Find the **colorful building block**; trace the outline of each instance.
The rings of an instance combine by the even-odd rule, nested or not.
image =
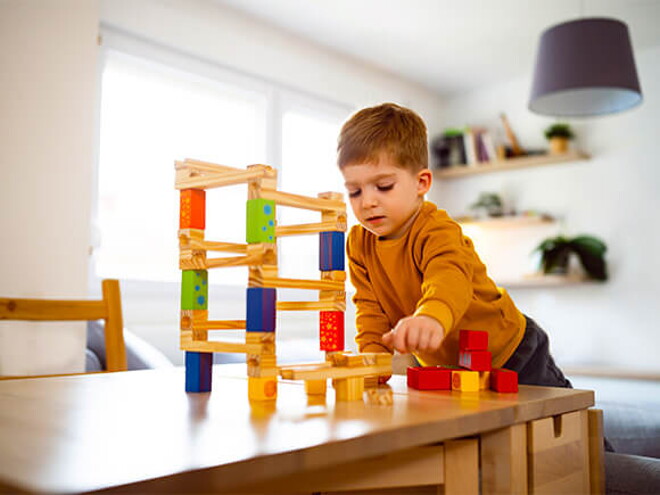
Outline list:
[[[249,400],[255,400],[259,401],[270,400],[275,400],[277,397],[277,376],[272,377],[248,377],[248,396]]]
[[[276,327],[276,289],[272,288],[263,288],[253,287],[247,289],[246,322],[246,330],[249,332],[274,332]]]
[[[518,374],[514,371],[506,369],[495,369],[491,371],[490,388],[496,392],[505,393],[514,393],[518,392]]]
[[[452,390],[455,390],[463,392],[479,392],[479,374],[477,371],[457,370],[452,370]]]
[[[320,311],[319,322],[320,335],[319,342],[320,350],[325,351],[344,351],[345,313],[341,311]]]
[[[305,380],[305,390],[307,395],[321,395],[325,396],[327,388],[327,379],[321,379],[317,380]]]
[[[336,401],[355,401],[363,399],[364,389],[364,377],[360,376],[355,377],[350,377],[332,380],[335,390],[335,395]]]
[[[258,198],[247,200],[246,207],[246,242],[250,244],[259,243],[276,243],[275,232],[275,201]]]
[[[212,375],[213,353],[199,352],[187,352],[185,354],[185,363],[186,373],[185,388],[186,392],[192,392],[196,393],[205,392],[210,392],[212,385]]]
[[[322,271],[340,271],[345,269],[345,255],[344,232],[337,232],[332,231],[328,232],[321,232],[319,238],[320,238],[319,259],[319,269]]]
[[[208,309],[208,272],[205,270],[182,270],[181,299],[181,310],[203,310]]]
[[[488,332],[471,330],[460,330],[459,337],[459,351],[484,351],[488,350]]]
[[[488,351],[461,351],[459,354],[459,365],[467,369],[474,371],[487,371],[491,370],[492,354]]]
[[[480,371],[479,374],[479,389],[482,390],[488,390],[490,387],[490,376],[491,372],[489,371]]]
[[[180,191],[180,229],[205,229],[205,212],[206,208],[205,199],[205,190],[195,189],[184,189]]]
[[[425,367],[407,367],[407,383],[408,387],[420,390],[450,390],[452,381],[452,369],[439,366],[429,366]]]

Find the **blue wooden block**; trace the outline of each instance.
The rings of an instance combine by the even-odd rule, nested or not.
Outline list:
[[[210,392],[212,384],[212,375],[213,353],[201,352],[194,352],[186,351],[185,356],[186,377],[185,392]]]
[[[247,288],[246,331],[274,332],[276,324],[276,289],[272,288]]]
[[[319,266],[321,271],[337,271],[345,269],[345,258],[344,254],[345,250],[344,245],[344,233],[332,231],[330,232],[321,232],[320,237]]]

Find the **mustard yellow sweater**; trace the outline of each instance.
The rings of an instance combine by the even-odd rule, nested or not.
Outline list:
[[[413,315],[426,315],[437,319],[445,329],[445,337],[438,352],[415,354],[423,365],[456,365],[458,361],[458,336],[461,329],[480,330],[489,332],[489,348],[493,356],[493,367],[501,367],[513,353],[522,339],[525,328],[525,319],[508,294],[497,286],[487,275],[485,266],[476,254],[471,240],[463,235],[460,226],[432,203],[425,202],[414,222],[404,237],[392,240],[380,239],[359,225],[352,228],[348,236],[347,250],[351,280],[356,290],[353,300],[356,306],[357,345],[361,352],[394,352],[380,340],[382,335],[392,329],[401,318]]]

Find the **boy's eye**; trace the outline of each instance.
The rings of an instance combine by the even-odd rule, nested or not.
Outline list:
[[[392,183],[390,184],[378,185],[377,187],[379,191],[388,191],[394,188],[394,183]]]
[[[348,194],[349,198],[353,198],[358,197],[361,191],[358,188],[357,190],[349,191],[348,190]]]

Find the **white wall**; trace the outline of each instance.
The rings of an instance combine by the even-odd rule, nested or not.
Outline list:
[[[441,99],[434,93],[420,86],[359,61],[342,56],[224,6],[208,0],[101,0],[101,19],[103,24],[129,32],[215,63],[335,101],[360,107],[387,101],[395,101],[409,106],[422,114],[432,131],[437,130],[440,114]]]
[[[604,284],[546,289],[512,289],[511,293],[520,308],[541,323],[550,335],[555,356],[561,364],[659,372],[660,366],[656,351],[660,346],[658,295],[660,291],[660,235],[658,231],[657,213],[660,209],[660,169],[657,152],[660,133],[660,47],[636,54],[638,69],[645,100],[640,107],[622,114],[571,122],[578,136],[575,146],[591,154],[590,161],[498,173],[436,183],[431,198],[454,215],[462,214],[481,191],[500,192],[520,210],[531,209],[543,210],[562,217],[564,232],[570,235],[588,233],[602,238],[610,248],[607,255],[611,279]],[[542,131],[553,120],[532,115],[526,108],[530,85],[530,78],[521,78],[493,88],[459,96],[448,101],[443,115],[446,127],[481,124],[501,129],[498,119],[499,112],[505,111],[524,148],[545,148]],[[506,242],[513,246],[526,240],[514,232],[506,230]]]
[[[91,181],[95,120],[97,36],[98,30],[98,6],[96,0],[4,0],[0,5],[0,158],[2,174],[0,185],[0,231],[2,250],[0,261],[0,293],[4,296],[33,297],[85,297],[87,293],[87,271],[89,240]],[[25,337],[16,336],[17,324],[6,323],[0,330],[0,373],[60,370],[82,371],[84,360],[84,323],[56,331],[33,330]]]

